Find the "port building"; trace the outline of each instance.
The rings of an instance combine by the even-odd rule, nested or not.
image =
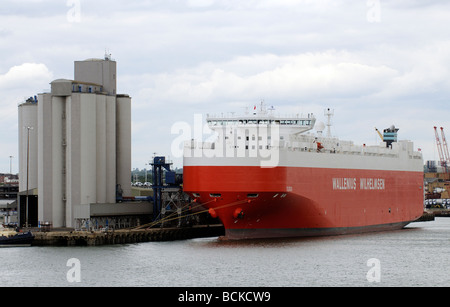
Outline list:
[[[103,59],[90,59],[83,61],[76,61],[74,67],[74,80],[58,79],[51,82],[51,91],[39,94],[19,105],[19,217],[21,226],[27,223],[35,227],[43,223],[50,224],[54,227],[77,228],[85,220],[90,218],[93,205],[99,204],[103,206],[116,203],[117,196],[131,195],[131,99],[129,95],[117,94],[117,63],[108,56]]]

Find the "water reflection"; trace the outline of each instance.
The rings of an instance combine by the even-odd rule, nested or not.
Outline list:
[[[370,241],[374,239],[379,239],[398,236],[410,235],[414,232],[418,232],[423,231],[423,223],[412,223],[402,229],[391,231],[374,232],[357,234],[352,234],[332,236],[306,237],[278,238],[255,239],[235,240],[229,240],[221,237],[217,238],[195,239],[190,243],[194,246],[210,248],[253,248],[257,247],[264,248],[273,248],[319,244],[326,244],[344,242],[364,240]]]

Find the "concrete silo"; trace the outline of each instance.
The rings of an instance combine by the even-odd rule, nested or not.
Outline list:
[[[117,146],[116,115],[117,112],[116,107],[116,97],[112,96],[106,96],[106,158],[105,156],[106,164],[106,203],[115,203],[116,199],[117,168],[116,164],[117,156]],[[131,177],[131,165],[129,171]],[[131,147],[129,148],[130,152],[131,152]],[[131,127],[131,121],[130,124]]]
[[[127,95],[117,95],[117,102],[116,127],[117,137],[117,182],[123,191],[123,195],[131,195],[131,133],[132,135],[131,126],[131,98]]]
[[[27,164],[28,166],[28,186],[29,190],[37,189],[38,185],[38,143],[37,136],[38,120],[37,122],[38,108],[37,99],[31,98],[22,104],[20,104],[18,109],[19,147],[19,192],[24,192],[27,188]]]
[[[131,196],[131,98],[127,95],[116,95],[116,62],[106,59],[102,60],[92,59],[84,61],[75,62],[75,80],[59,79],[51,82],[51,92],[39,94],[38,102],[22,104],[19,109],[19,125],[26,127],[33,126],[30,150],[30,176],[29,187],[38,189],[38,222],[49,223],[56,227],[77,227],[82,221],[90,218],[90,204],[114,204],[116,200],[116,186],[121,185],[125,196]],[[23,191],[26,171],[26,137],[29,130],[24,128],[19,135],[21,191]]]

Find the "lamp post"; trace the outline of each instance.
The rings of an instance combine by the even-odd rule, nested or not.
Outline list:
[[[29,156],[30,138],[30,130],[33,130],[33,127],[27,126],[29,127],[25,127],[27,130],[27,161],[26,188],[26,222],[25,227],[27,228],[29,227],[28,218],[28,207],[29,189]]]
[[[10,160],[10,173],[12,176],[12,159],[15,157],[13,156],[9,156]]]
[[[148,174],[147,170],[147,166],[149,166],[149,163],[145,163],[145,185],[148,181],[147,172]]]

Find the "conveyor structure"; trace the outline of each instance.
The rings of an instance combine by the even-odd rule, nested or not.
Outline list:
[[[176,172],[171,170],[172,163],[167,163],[165,157],[158,156],[154,158],[152,165],[153,179],[153,183],[152,187],[154,192],[153,199],[153,220],[156,221],[161,220],[167,222],[172,221],[176,221],[179,227],[181,225],[181,216],[183,208],[188,201],[186,196],[181,189],[182,179],[180,175],[176,174]],[[173,218],[168,218],[168,215],[173,216]],[[160,224],[163,226],[164,222]]]

